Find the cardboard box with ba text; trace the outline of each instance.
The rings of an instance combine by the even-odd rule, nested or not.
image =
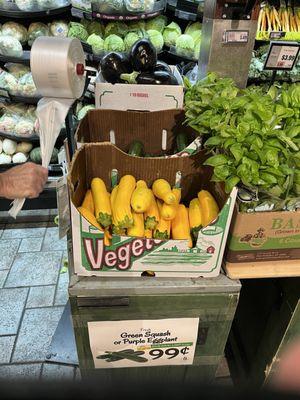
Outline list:
[[[153,85],[131,84],[111,84],[106,82],[100,72],[96,80],[95,93],[95,100],[96,108],[103,109],[126,110],[154,111],[172,109],[183,109],[184,89],[182,78],[178,70],[175,66],[170,66],[173,72],[178,81],[179,85]]]
[[[143,158],[129,156],[110,143],[97,143],[83,145],[77,152],[73,160],[68,179],[71,207],[72,238],[75,273],[81,276],[140,276],[146,271],[152,270],[156,276],[165,277],[213,277],[219,274],[236,196],[235,188],[230,196],[226,196],[221,185],[210,183],[211,169],[203,166],[203,162],[207,156],[203,150],[189,157],[159,158]],[[187,240],[170,240],[166,241],[113,235],[111,246],[105,247],[103,241],[103,233],[89,223],[77,210],[81,204],[93,177],[101,177],[104,181],[108,190],[111,190],[111,180],[112,170],[116,170],[119,178],[127,174],[132,174],[137,179],[144,179],[150,187],[156,178],[165,178],[173,187],[177,174],[181,172],[182,199],[186,205],[203,188],[208,189],[215,197],[221,209],[217,219],[210,225],[200,230],[195,248],[189,249]]]
[[[300,211],[293,212],[289,211],[260,212],[254,213],[240,213],[235,211],[228,240],[228,246],[226,260],[230,263],[241,263],[289,260],[300,260]]]

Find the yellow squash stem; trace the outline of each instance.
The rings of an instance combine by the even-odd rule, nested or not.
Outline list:
[[[155,198],[151,190],[151,203],[150,207],[145,213],[145,229],[147,229],[154,230],[156,227],[159,221],[159,212]]]
[[[173,188],[172,191],[176,198],[176,202],[175,203],[171,205],[164,203],[163,202],[161,213],[161,217],[166,220],[172,220],[175,218],[178,206],[180,202],[181,198],[181,189],[179,188]]]
[[[111,225],[112,219],[112,214],[109,194],[106,189],[105,183],[102,179],[98,178],[94,178],[91,183],[91,187],[95,208],[95,215],[97,220],[102,227],[105,228]]]
[[[202,213],[200,205],[198,198],[195,198],[190,202],[189,207],[189,218],[190,228],[192,235],[196,238],[197,238],[199,230],[201,229],[202,225]]]
[[[177,211],[176,216],[172,221],[171,229],[172,231],[172,239],[177,240],[188,240],[188,245],[190,248],[193,247],[192,238],[191,238],[189,221],[188,212],[187,208],[184,205],[180,204]]]
[[[80,206],[88,210],[93,214],[95,213],[94,201],[93,198],[92,192],[90,189],[86,192],[82,205]]]
[[[208,191],[203,190],[198,193],[198,198],[199,200],[202,213],[203,224],[202,224],[204,227],[208,225],[217,218],[219,212],[219,208],[214,198]]]
[[[172,192],[170,184],[165,180],[163,179],[158,179],[154,181],[152,188],[152,190],[155,196],[167,204],[171,205],[176,203],[176,198],[173,192]]]
[[[133,210],[137,213],[143,213],[149,210],[149,209],[151,205],[152,198],[151,191],[147,186],[146,182],[141,180],[136,183],[136,188],[133,193],[131,199],[131,206]]]
[[[131,237],[144,237],[144,218],[143,214],[133,212],[132,214],[134,223],[133,226],[133,227],[127,229],[127,235]]]
[[[130,202],[131,202],[131,198],[136,186],[136,182],[135,178],[131,175],[124,175],[120,180],[116,196],[114,203],[114,218],[116,226],[120,229],[132,228],[134,222],[133,219]]]

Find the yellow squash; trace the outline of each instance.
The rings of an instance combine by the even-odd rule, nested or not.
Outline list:
[[[151,190],[151,203],[150,208],[146,211],[145,216],[145,229],[149,229],[154,230],[156,227],[159,221],[159,212],[155,198]]]
[[[95,210],[93,197],[92,192],[90,189],[86,192],[82,205],[80,206],[88,210],[93,214],[94,214]]]
[[[202,226],[202,213],[200,205],[198,198],[194,198],[190,203],[189,208],[189,218],[190,228],[192,233],[195,238],[197,238],[198,233]]]
[[[112,219],[112,214],[109,194],[106,189],[105,184],[102,179],[98,178],[94,178],[91,183],[91,189],[94,202],[95,210],[95,215],[97,220],[102,227],[105,228],[111,225]]]
[[[219,212],[219,208],[214,198],[208,191],[203,190],[198,193],[198,198],[199,200],[202,213],[202,224],[204,227],[208,225],[217,218]]]
[[[139,213],[132,212],[133,219],[134,223],[133,227],[128,228],[127,233],[128,236],[135,237],[144,237],[144,218],[143,214]]]
[[[131,175],[124,175],[120,180],[115,200],[114,201],[114,220],[116,225],[119,229],[123,229],[132,227],[134,223],[130,204],[131,198],[136,186],[136,182],[135,178]]]
[[[181,196],[181,189],[179,188],[173,188],[172,191],[176,198],[176,203],[171,205],[164,203],[163,202],[161,213],[161,217],[166,220],[172,220],[175,218],[178,206],[179,202],[180,204]]]
[[[78,208],[78,210],[83,217],[90,223],[102,232],[103,232],[103,229],[102,228],[97,221],[95,215],[92,213],[87,209],[82,206]],[[111,243],[110,242],[111,236],[108,230],[106,228],[104,231],[104,241],[105,246],[110,246]]]
[[[111,207],[113,211],[114,202],[116,197],[116,196],[118,188],[118,185],[117,185],[112,189],[111,194],[110,200],[111,202]]]
[[[172,191],[170,185],[166,180],[162,179],[158,179],[154,181],[152,188],[152,190],[155,196],[167,204],[171,205],[176,203],[176,197]]]
[[[136,188],[133,193],[131,199],[131,206],[133,210],[137,213],[143,213],[147,211],[150,208],[152,199],[151,191],[147,186],[146,182],[142,180],[139,180],[136,185]]]
[[[172,221],[172,239],[177,240],[188,240],[188,244],[190,248],[191,247],[193,246],[190,231],[188,212],[187,208],[183,205],[181,203],[178,207],[177,211],[176,216]]]
[[[153,234],[153,238],[158,239],[166,240],[170,238],[171,222],[170,220],[166,220],[160,217],[159,220],[159,221]],[[162,204],[160,200],[157,200],[157,204],[159,212],[161,212],[162,206]]]
[[[145,229],[145,230],[144,234],[145,238],[152,238],[153,236],[153,231],[149,229]]]
[[[92,225],[94,226],[101,231],[103,231],[103,229],[98,222],[94,214],[88,209],[82,206],[78,208],[79,213]]]

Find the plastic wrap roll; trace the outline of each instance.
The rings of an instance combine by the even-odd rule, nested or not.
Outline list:
[[[71,98],[75,99],[80,98],[83,93],[85,85],[85,57],[81,43],[77,38],[38,37],[34,42],[31,49],[31,53],[30,62],[33,79],[38,91],[43,97],[66,98]]]

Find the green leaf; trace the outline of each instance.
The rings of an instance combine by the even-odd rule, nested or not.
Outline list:
[[[260,175],[261,179],[270,184],[277,184],[277,179],[274,175],[264,172],[263,171]]]
[[[214,167],[215,167],[227,164],[228,160],[228,159],[225,155],[219,154],[220,155],[215,155],[207,159],[204,163],[204,165],[208,165]]]
[[[227,178],[225,182],[225,189],[226,193],[230,193],[235,186],[240,182],[240,178],[236,176],[232,176],[228,178]]]
[[[206,142],[204,144],[205,147],[210,147],[217,146],[223,142],[222,138],[215,136],[210,137],[207,141],[206,139]]]
[[[241,160],[244,154],[243,148],[242,148],[240,144],[236,143],[230,147],[230,151],[234,157],[237,163],[239,163]]]
[[[223,166],[218,166],[214,168],[214,174],[216,177],[222,181],[224,181],[230,174],[230,168],[226,165],[221,165]]]

